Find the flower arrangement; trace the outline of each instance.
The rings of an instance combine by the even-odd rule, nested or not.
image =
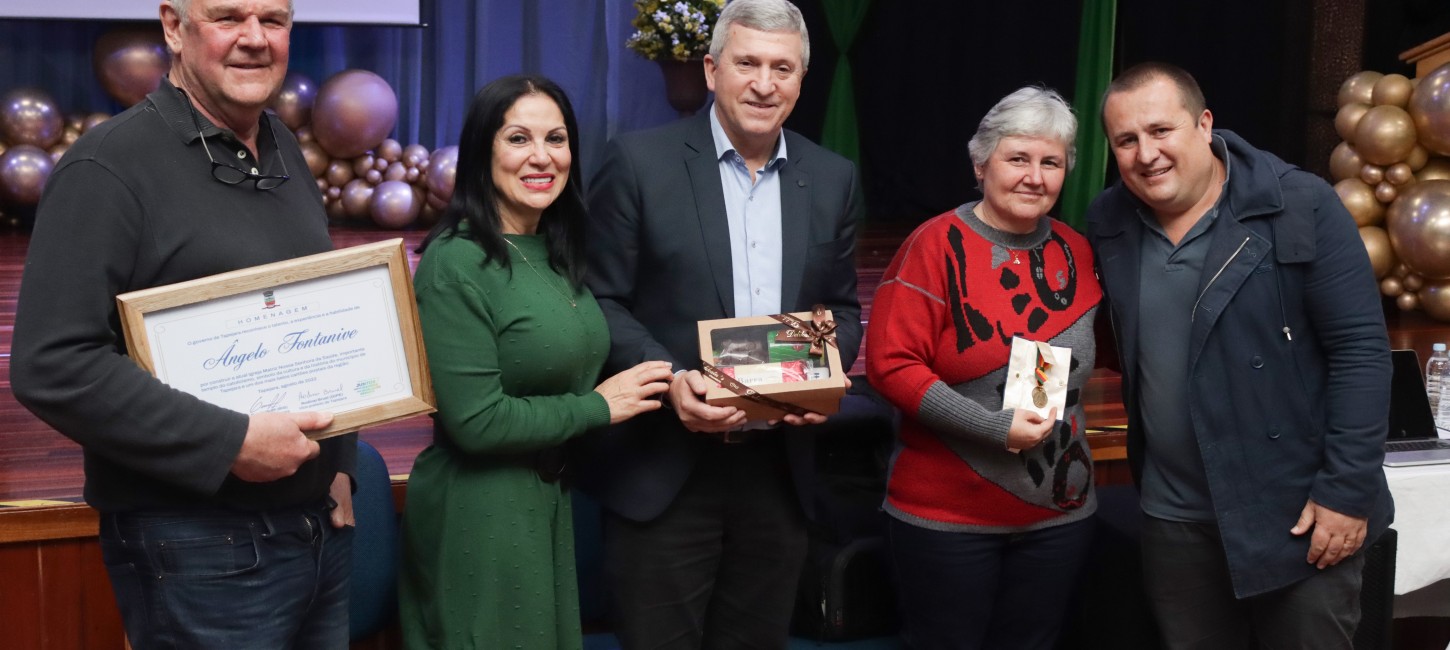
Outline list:
[[[631,24],[637,29],[625,44],[649,60],[670,59],[685,61],[702,57],[708,53],[712,29],[726,0],[634,0],[638,14]]]

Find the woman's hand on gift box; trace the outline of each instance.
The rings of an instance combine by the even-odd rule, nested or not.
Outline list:
[[[671,377],[671,365],[664,361],[649,361],[637,365],[608,378],[594,390],[605,398],[609,408],[611,424],[617,424],[642,413],[658,409],[662,406],[656,396],[669,390],[669,381]]]
[[[711,381],[703,376],[697,369],[677,374],[672,381],[668,393],[668,399],[683,425],[690,431],[702,433],[722,433],[742,426],[746,420],[745,412],[733,406],[719,407],[704,402],[702,398],[712,385]]]

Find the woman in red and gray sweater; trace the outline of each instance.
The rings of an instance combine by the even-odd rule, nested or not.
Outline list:
[[[983,198],[926,221],[909,236],[889,266],[876,295],[866,340],[869,381],[905,414],[892,460],[886,500],[892,565],[898,579],[908,648],[1053,648],[1093,533],[1091,516],[1096,506],[1090,457],[1078,395],[1094,364],[1093,319],[1102,294],[1086,239],[1049,215],[1073,160],[1076,123],[1070,108],[1055,91],[1028,86],[1006,96],[986,114],[968,145]],[[1065,410],[1043,417],[1025,409],[1002,409],[1012,337],[1017,336],[1072,349]]]

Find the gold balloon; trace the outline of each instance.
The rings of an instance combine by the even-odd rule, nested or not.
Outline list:
[[[1376,278],[1384,278],[1396,263],[1395,255],[1387,234],[1381,227],[1365,227],[1358,230],[1367,252]]]
[[[88,131],[93,128],[108,120],[111,116],[104,113],[97,112],[87,116],[84,121],[82,131]]]
[[[1403,311],[1413,311],[1417,309],[1419,305],[1418,297],[1415,293],[1409,292],[1404,292],[1396,298],[1396,305]]]
[[[1396,297],[1402,294],[1404,290],[1400,279],[1392,276],[1383,279],[1380,283],[1380,289],[1382,294],[1389,297]]]
[[[397,162],[401,159],[403,152],[402,144],[390,138],[382,141],[378,146],[376,155],[378,159],[388,164]]]
[[[1388,181],[1381,181],[1374,189],[1375,199],[1384,204],[1389,204],[1393,202],[1398,195],[1398,188],[1393,184]]]
[[[359,219],[367,217],[370,207],[370,203],[374,188],[363,179],[359,178],[351,181],[344,187],[340,196],[340,200],[348,217]]]
[[[1372,86],[1372,104],[1377,105],[1393,105],[1399,107],[1405,107],[1414,89],[1414,82],[1403,75],[1391,73],[1384,76]]]
[[[401,156],[401,160],[408,168],[415,168],[427,162],[429,158],[429,152],[426,147],[419,144],[411,144],[403,148]]]
[[[1430,154],[1423,146],[1417,143],[1410,153],[1406,157],[1404,162],[1410,167],[1412,171],[1418,171],[1425,166],[1429,159]]]
[[[1354,141],[1357,150],[1367,163],[1379,165],[1390,165],[1403,160],[1414,148],[1416,141],[1416,131],[1414,123],[1406,111],[1396,106],[1385,105],[1372,107],[1360,120],[1356,128]]]
[[[1439,157],[1435,157],[1428,160],[1426,164],[1417,171],[1415,175],[1417,180],[1421,182],[1432,180],[1450,180],[1450,159]]]
[[[1418,290],[1424,286],[1424,279],[1422,276],[1415,274],[1410,274],[1400,279],[1401,283],[1405,291],[1413,292]]]
[[[1434,280],[1450,278],[1450,180],[1427,180],[1407,187],[1387,211],[1386,229],[1398,258],[1416,274]]]
[[[1402,278],[1411,273],[1408,266],[1402,262],[1399,262],[1390,273],[1397,278]]]
[[[1338,92],[1337,99],[1337,105],[1341,107],[1354,102],[1370,104],[1372,100],[1374,84],[1378,82],[1384,75],[1374,71],[1362,71],[1352,75],[1343,82]]]
[[[1394,185],[1401,186],[1413,182],[1415,179],[1413,171],[1410,165],[1406,163],[1398,163],[1389,167],[1385,171],[1385,179]]]
[[[333,220],[343,220],[346,216],[345,209],[340,200],[331,200],[325,202],[325,210],[328,217]]]
[[[371,170],[374,163],[374,159],[372,153],[366,153],[354,159],[353,165],[353,169],[355,177],[361,177]]]
[[[330,186],[334,188],[340,188],[354,178],[352,165],[346,160],[339,159],[331,162],[326,169],[325,176]]]
[[[1348,143],[1353,144],[1356,127],[1364,115],[1371,107],[1370,105],[1356,102],[1344,106],[1339,109],[1334,120],[1335,129],[1341,139]]]
[[[383,173],[383,177],[384,181],[404,181],[407,172],[407,168],[401,161],[391,163]]]
[[[1337,183],[1345,178],[1353,178],[1359,176],[1360,168],[1364,168],[1364,161],[1348,142],[1340,142],[1330,157],[1330,176]]]
[[[1385,207],[1375,198],[1373,189],[1358,178],[1352,178],[1343,180],[1335,184],[1334,189],[1347,210],[1354,219],[1357,225],[1361,227],[1377,225],[1385,215]]]
[[[1450,283],[1429,283],[1417,292],[1418,305],[1429,317],[1442,321],[1450,321]]]
[[[300,143],[300,147],[305,161],[306,160],[309,171],[314,178],[318,178],[322,177],[328,168],[330,162],[328,157],[321,147],[314,142]]]
[[[1359,176],[1365,183],[1372,186],[1376,185],[1384,180],[1384,168],[1376,165],[1365,164],[1361,169]]]
[[[1450,156],[1450,62],[1440,66],[1419,80],[1416,90],[1409,102],[1409,114],[1418,133],[1420,143],[1433,153]]]

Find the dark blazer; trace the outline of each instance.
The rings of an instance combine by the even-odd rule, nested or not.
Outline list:
[[[1215,130],[1228,151],[1229,181],[1220,212],[1209,231],[1211,238],[1189,336],[1190,419],[1203,460],[1236,596],[1242,598],[1277,589],[1314,574],[1318,569],[1305,562],[1310,536],[1288,534],[1308,499],[1341,513],[1369,519],[1366,548],[1389,526],[1394,510],[1381,465],[1388,422],[1390,367],[1389,347],[1377,285],[1354,222],[1326,182],[1248,144],[1230,131]],[[1123,368],[1122,390],[1129,417],[1128,456],[1137,481],[1148,444],[1142,425],[1137,367],[1138,331],[1153,324],[1139,319],[1139,245],[1147,230],[1137,213],[1149,209],[1119,182],[1099,196],[1087,213],[1087,234],[1095,249]]]
[[[606,374],[649,360],[668,360],[676,370],[700,368],[697,321],[735,316],[728,223],[708,112],[655,129],[618,136],[612,141],[589,195],[588,283],[607,319],[612,340]],[[782,308],[801,312],[820,302],[833,311],[843,368],[854,363],[862,335],[854,258],[855,236],[863,206],[852,163],[786,130],[787,160],[780,172],[783,246]],[[575,448],[580,485],[618,515],[644,522],[657,516],[672,502],[707,444],[702,435],[687,431],[673,411],[663,409],[585,437]],[[785,431],[794,479],[803,506],[809,514],[814,442],[809,428]]]

